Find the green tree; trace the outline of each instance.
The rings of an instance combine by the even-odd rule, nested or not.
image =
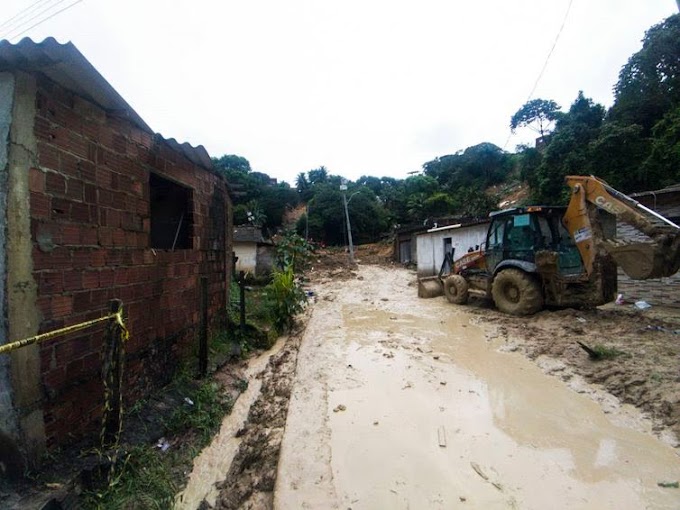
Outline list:
[[[642,171],[647,183],[647,189],[663,187],[678,183],[680,179],[680,106],[664,116],[663,120],[656,124],[653,130],[653,139],[649,156],[643,165]]]
[[[581,174],[588,168],[589,160],[589,144],[598,137],[605,113],[604,106],[595,103],[580,91],[576,99],[567,113],[559,116],[555,129],[535,176],[536,187],[532,189],[532,202],[552,205],[566,202],[568,198],[568,193],[564,183],[564,176],[572,174]]]
[[[615,101],[609,116],[624,125],[637,124],[642,125],[644,135],[650,134],[654,125],[662,119],[666,113],[680,105],[680,14],[676,14],[649,29],[645,34],[642,49],[633,55],[622,68],[615,89]]]
[[[527,127],[540,134],[542,138],[547,134],[548,130],[551,130],[559,114],[560,107],[554,100],[537,99],[533,99],[524,104],[511,118],[510,126],[513,133],[519,127]]]

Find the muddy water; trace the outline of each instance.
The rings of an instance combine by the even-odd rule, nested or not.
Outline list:
[[[247,388],[237,399],[231,412],[223,421],[219,432],[208,447],[204,449],[194,461],[193,468],[186,487],[177,497],[175,503],[175,510],[196,510],[204,498],[210,505],[214,505],[219,492],[215,485],[224,479],[233,459],[237,452],[241,442],[236,436],[236,432],[242,428],[251,406],[259,395],[262,382],[257,376],[263,372],[271,356],[279,352],[285,344],[285,338],[280,338],[270,351],[250,360],[244,376],[249,383]]]
[[[317,508],[462,508],[597,509],[680,508],[680,491],[658,487],[657,482],[680,479],[680,458],[674,450],[647,434],[613,424],[597,403],[569,389],[564,383],[545,374],[519,354],[503,352],[460,310],[440,301],[410,299],[416,292],[402,280],[370,269],[363,282],[348,282],[344,288],[335,288],[316,308],[299,354],[298,375],[283,443],[275,499],[277,509]]]

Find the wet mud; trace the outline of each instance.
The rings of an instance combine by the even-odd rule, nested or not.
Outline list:
[[[579,391],[526,357],[508,335],[499,332],[502,322],[486,326],[484,313],[471,313],[440,300],[417,300],[414,276],[409,271],[360,266],[356,278],[315,288],[318,299],[302,341],[281,452],[273,503],[275,508],[590,508],[678,508],[680,493],[657,485],[680,478],[680,458],[675,450],[652,434],[654,425],[650,419],[597,388]]]

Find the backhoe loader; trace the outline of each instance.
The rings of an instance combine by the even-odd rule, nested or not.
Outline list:
[[[570,307],[591,307],[614,301],[617,289],[617,264],[632,279],[648,279],[674,275],[680,268],[680,227],[593,176],[566,176],[566,183],[571,189],[571,199],[567,207],[533,206],[511,209],[490,213],[491,222],[482,248],[455,260],[449,274],[440,276],[444,294],[451,303],[465,304],[470,295],[491,299],[499,310],[513,315],[530,315],[547,306]],[[606,213],[632,226],[646,236],[643,241],[620,239],[605,235],[602,218]]]

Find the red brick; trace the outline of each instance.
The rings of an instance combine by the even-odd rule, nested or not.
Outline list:
[[[91,251],[90,262],[91,267],[104,267],[106,264],[106,250],[100,249]]]
[[[71,203],[71,209],[70,218],[72,221],[84,223],[91,223],[92,218],[90,212],[91,212],[90,208],[87,204],[76,202]]]
[[[76,313],[86,312],[91,310],[91,291],[85,291],[81,292],[73,293],[73,311]]]
[[[97,190],[96,186],[89,184],[84,184],[84,200],[86,203],[93,204],[97,203]]]
[[[86,226],[84,225],[80,227],[80,243],[84,246],[94,246],[98,244],[98,234],[97,227],[93,226]]]
[[[41,219],[46,219],[50,217],[50,207],[51,203],[49,197],[41,193],[31,192],[30,195],[30,199],[31,217]]]
[[[115,228],[114,230],[113,228],[113,245],[117,247],[125,247],[126,245],[125,231],[119,228]]]
[[[60,156],[60,167],[61,173],[68,176],[77,177],[79,176],[79,159],[72,155],[64,152],[62,152]]]
[[[83,289],[93,289],[99,287],[99,271],[83,271]]]
[[[129,283],[128,276],[128,272],[126,268],[121,268],[116,269],[114,273],[114,285],[117,286],[126,285]]]
[[[71,270],[63,272],[63,284],[65,292],[71,291],[82,290],[82,275],[81,271],[76,271]]]
[[[55,171],[59,170],[60,166],[59,152],[56,148],[52,146],[42,142],[38,142],[38,146],[39,164],[41,168],[45,168],[50,169]]]
[[[75,132],[71,131],[69,133],[67,146],[70,152],[82,158],[86,159],[90,156],[89,151],[89,143],[87,139]]]
[[[112,174],[110,170],[102,166],[97,166],[95,176],[96,183],[99,187],[107,189],[111,187],[111,178]]]
[[[69,315],[73,310],[73,298],[70,296],[52,296],[52,316],[55,318],[63,317]]]
[[[96,182],[96,168],[95,164],[89,161],[84,160],[80,160],[78,164],[80,177],[85,181],[92,182]]]
[[[66,181],[66,196],[75,200],[82,201],[84,197],[84,185],[82,181],[78,179],[71,178]]]
[[[34,192],[41,193],[45,191],[45,173],[41,170],[37,168],[30,168],[29,173],[29,191]]]
[[[70,224],[64,224],[60,226],[61,236],[60,235],[62,244],[69,245],[80,245],[80,228],[78,225]]]
[[[52,198],[51,203],[51,215],[52,219],[66,219],[70,218],[71,212],[71,201],[61,198]]]
[[[83,269],[89,267],[91,264],[92,250],[82,248],[84,249],[78,249],[73,251],[72,258],[72,267],[75,269]]]
[[[114,279],[115,273],[113,269],[102,269],[99,274],[100,282],[100,286],[103,288],[108,287],[112,287],[114,284]]]
[[[99,244],[102,246],[109,247],[113,246],[113,228],[109,227],[99,227],[98,232]]]

